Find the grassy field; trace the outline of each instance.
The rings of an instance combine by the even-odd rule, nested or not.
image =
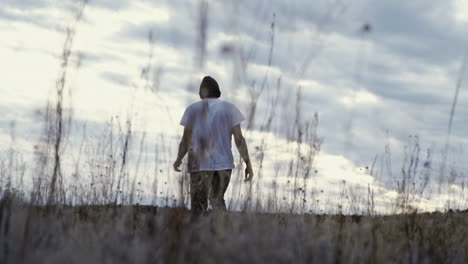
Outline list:
[[[67,28],[56,86],[46,108],[40,111],[40,124],[44,128],[27,160],[13,138],[11,147],[0,154],[0,264],[19,263],[317,263],[468,263],[468,211],[463,211],[467,206],[464,172],[453,170],[447,158],[450,132],[447,137],[446,150],[442,155],[441,168],[435,167],[430,149],[425,156],[417,135],[406,145],[403,164],[392,164],[392,154],[388,145],[361,174],[373,179],[371,184],[343,180],[325,183],[338,191],[332,192],[310,180],[318,173],[315,164],[323,141],[316,131],[319,124],[318,114],[304,115],[302,87],[282,87],[282,76],[278,77],[276,87],[265,87],[268,71],[263,78],[246,85],[249,94],[246,133],[259,139],[251,150],[256,175],[252,184],[242,183],[242,165],[237,166],[228,193],[229,212],[211,212],[194,219],[189,210],[188,174],[176,175],[169,169],[175,157],[175,131],[168,131],[167,135],[148,140],[150,134],[137,129],[130,116],[126,120],[112,117],[110,121],[95,127],[90,136],[75,123],[68,79],[73,52],[76,25],[80,23],[88,1],[81,1],[74,24]],[[268,140],[275,130],[271,122],[284,118],[292,121],[285,134]],[[255,129],[252,120],[259,116],[258,109],[266,109],[264,124]],[[273,54],[275,28],[273,20],[270,29],[271,38],[268,68]],[[428,213],[426,205],[432,203],[445,212]],[[149,67],[142,69],[141,82],[149,82]],[[204,35],[206,24],[200,22],[200,35]],[[149,32],[149,46],[154,45],[153,34]],[[289,94],[288,101],[280,101],[283,93]],[[450,121],[449,132],[456,104],[454,100]],[[267,90],[269,99],[258,99]],[[200,50],[204,51],[206,43],[203,37]],[[282,162],[270,162],[280,155]],[[387,176],[392,184],[382,183]]]
[[[465,263],[468,259],[468,211],[462,212],[407,214],[384,216],[333,215],[246,213],[237,212],[211,213],[192,220],[189,210],[181,208],[160,208],[149,206],[83,206],[73,207],[63,206],[40,207],[23,204],[13,198],[4,197],[0,204],[1,242],[0,263],[214,263]]]

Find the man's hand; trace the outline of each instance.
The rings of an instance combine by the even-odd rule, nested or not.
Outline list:
[[[178,159],[174,162],[173,166],[175,171],[177,172],[181,172],[181,170],[179,168],[182,163],[182,160]]]
[[[250,162],[245,165],[247,165],[245,171],[245,182],[251,181],[254,175],[252,166]]]

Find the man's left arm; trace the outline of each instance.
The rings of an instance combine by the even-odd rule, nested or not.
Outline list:
[[[191,129],[185,128],[184,131],[182,138],[179,145],[177,158],[173,165],[175,171],[179,172],[181,171],[179,168],[182,163],[182,160],[188,151],[190,146],[191,134]]]

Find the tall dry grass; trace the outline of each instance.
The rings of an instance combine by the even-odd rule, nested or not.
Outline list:
[[[286,87],[294,91],[292,101],[282,102],[281,92],[284,88],[281,77],[276,78],[276,87],[270,87],[267,81],[271,73],[267,70],[261,80],[253,80],[244,66],[238,69],[241,82],[249,88],[248,136],[256,126],[263,133],[272,132],[274,121],[281,115],[289,115],[293,121],[287,132],[291,158],[286,164],[277,163],[272,174],[266,175],[264,165],[269,158],[266,151],[273,146],[264,138],[252,150],[257,180],[251,185],[241,185],[242,162],[238,164],[230,189],[228,212],[210,212],[194,221],[190,216],[188,176],[185,172],[174,186],[169,181],[170,173],[164,162],[173,158],[174,154],[165,142],[173,142],[161,134],[151,150],[145,133],[134,131],[132,120],[113,117],[95,136],[89,136],[84,127],[78,145],[78,154],[73,156],[71,164],[64,165],[64,158],[72,141],[70,135],[73,122],[72,109],[68,107],[67,77],[77,25],[81,20],[88,1],[83,1],[73,24],[67,31],[61,59],[61,66],[54,97],[48,103],[43,116],[44,132],[35,149],[35,163],[28,163],[14,145],[4,153],[0,162],[0,263],[7,263],[292,263],[465,263],[468,259],[467,211],[453,211],[426,213],[419,212],[422,197],[428,196],[428,184],[439,176],[455,182],[456,172],[446,173],[445,160],[441,176],[433,166],[431,150],[423,151],[416,136],[408,144],[404,161],[399,172],[393,172],[391,151],[388,145],[368,169],[368,174],[376,178],[390,177],[396,179],[395,198],[387,203],[393,215],[382,215],[377,207],[381,186],[369,184],[363,193],[359,187],[343,180],[334,201],[322,201],[323,191],[309,183],[315,172],[314,163],[320,151],[322,140],[318,133],[319,117],[316,113],[311,117],[304,113],[302,87]],[[198,66],[204,65],[209,11],[207,2],[200,0],[199,13]],[[147,65],[142,71],[143,88],[157,92],[159,88],[150,83],[153,37],[150,32],[149,37],[150,50]],[[270,46],[267,64],[271,67],[275,48],[275,15],[270,26]],[[269,94],[265,119],[259,119],[259,104],[264,93]],[[231,49],[224,50],[242,65],[249,64],[241,48],[237,54]],[[458,208],[466,206],[463,188],[452,201],[460,201]],[[303,75],[315,52],[306,58],[298,74]],[[449,135],[459,89],[458,85],[450,118]],[[285,114],[279,104],[290,104],[294,110]],[[145,155],[148,151],[155,153],[151,160]],[[324,207],[330,207],[326,214],[321,211]],[[271,186],[262,185],[271,180]]]

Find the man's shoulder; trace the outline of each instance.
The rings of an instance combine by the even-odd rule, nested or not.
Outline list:
[[[226,101],[222,100],[224,101],[221,101],[224,107],[229,108],[237,108],[233,103]]]
[[[202,101],[197,101],[195,102],[194,102],[188,105],[187,108],[188,109],[195,109],[199,107],[201,105]]]
[[[220,106],[225,109],[230,110],[234,109],[238,109],[233,103],[219,99],[218,100],[218,106]],[[199,101],[194,102],[187,106],[187,110],[193,111],[194,109],[195,111],[198,109],[203,108],[204,104],[205,101],[201,100]]]

